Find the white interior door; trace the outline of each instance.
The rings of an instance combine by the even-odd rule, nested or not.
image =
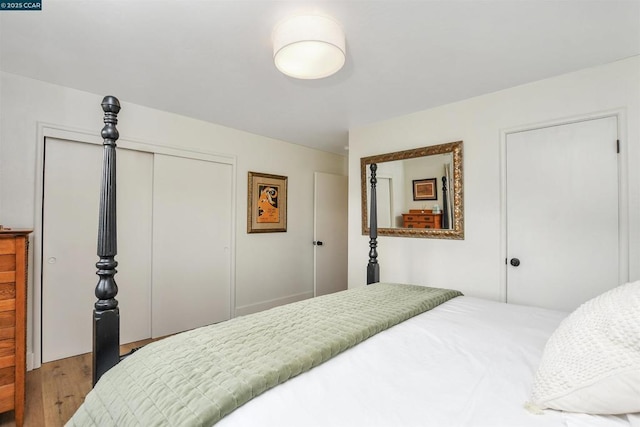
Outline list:
[[[314,208],[314,240],[316,244],[314,248],[314,295],[319,296],[347,289],[347,256],[348,200],[348,177],[339,175],[315,172]]]
[[[569,311],[591,298],[619,284],[618,162],[616,146],[617,134],[617,118],[605,118],[511,134],[507,138],[506,149],[507,181],[507,301]]]
[[[42,262],[42,361],[46,362],[92,351],[92,309],[96,300],[94,290],[98,280],[96,275],[99,196],[102,172],[102,145],[47,138],[45,144]],[[150,337],[150,333],[151,225],[147,218],[151,217],[152,171],[153,155],[119,148],[117,154],[118,173],[117,180],[118,252],[116,259],[120,263],[115,279],[119,287],[118,301],[121,308],[121,342],[126,343]]]
[[[232,171],[232,165],[156,154],[154,164],[153,223],[152,337],[158,337],[230,319],[231,301]]]
[[[394,208],[392,201],[392,178],[388,177],[384,177],[376,176],[376,182],[377,222],[378,228],[388,228],[395,227],[394,220],[394,216],[393,212]],[[367,201],[370,203],[371,197],[370,174],[368,171],[367,180]],[[370,204],[367,207],[368,215],[366,220],[368,225],[370,218]]]
[[[377,180],[376,196],[377,202],[377,220],[378,228],[389,228],[394,227],[392,211],[393,211],[392,200],[392,179],[387,177],[378,177]]]

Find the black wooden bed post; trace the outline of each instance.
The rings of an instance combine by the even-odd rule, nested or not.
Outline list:
[[[117,121],[117,115],[120,110],[120,104],[117,98],[112,96],[106,96],[101,103],[104,114],[104,126],[101,132],[104,141],[103,168],[102,183],[100,201],[97,253],[99,260],[96,264],[99,280],[95,290],[95,294],[98,301],[94,304],[93,319],[93,384],[95,385],[103,374],[119,362],[119,313],[118,302],[115,298],[118,292],[118,288],[114,279],[118,263],[115,259],[117,251],[116,200],[116,142],[120,135],[116,127]]]
[[[370,245],[369,260],[367,270],[367,285],[379,282],[379,265],[377,259],[378,255],[377,250],[377,206],[376,187],[377,181],[376,177],[377,165],[375,162],[370,165],[371,175],[370,182],[371,186],[370,203],[370,214],[369,229],[370,240],[369,247]]]

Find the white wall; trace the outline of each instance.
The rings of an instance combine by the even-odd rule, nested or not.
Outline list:
[[[119,128],[121,137],[135,141],[208,153],[236,156],[237,175],[236,238],[236,308],[243,313],[313,295],[313,184],[314,171],[341,174],[346,174],[346,159],[340,156],[129,103],[121,99],[122,109],[119,115]],[[2,72],[0,76],[0,218],[0,224],[17,228],[35,228],[36,155],[37,151],[37,127],[39,122],[93,132],[98,136],[103,125],[100,105],[103,95],[91,94]],[[246,234],[247,198],[247,171],[254,171],[288,176],[288,232],[282,233]],[[30,310],[29,323],[29,349],[32,348],[32,314]],[[33,285],[30,289],[30,307],[33,307]],[[126,291],[126,283],[119,283],[121,293]],[[89,278],[87,286],[94,286],[94,278]],[[92,307],[87,307],[89,320]],[[31,253],[31,264],[35,261]]]
[[[628,203],[622,210],[622,219],[629,223],[629,280],[640,280],[640,56],[625,60],[564,75],[350,130],[349,153],[349,282],[352,287],[366,284],[365,270],[368,259],[368,236],[361,236],[360,211],[360,158],[368,156],[460,140],[464,140],[464,186],[465,240],[459,241],[389,237],[380,237],[378,247],[382,281],[412,283],[460,289],[464,294],[502,300],[505,273],[504,254],[501,249],[503,228],[501,192],[502,139],[506,130],[578,118],[610,111],[620,111],[619,134],[626,161],[621,164],[623,186],[621,190]]]

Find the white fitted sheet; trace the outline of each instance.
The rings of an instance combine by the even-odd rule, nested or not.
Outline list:
[[[495,302],[469,297],[458,297],[381,333],[321,365],[258,396],[220,421],[216,426],[229,427],[249,426],[298,427],[332,426],[341,427],[402,427],[461,427],[465,426],[484,427],[595,427],[629,426],[631,420],[624,416],[596,416],[548,411],[536,416],[525,409],[535,371],[546,341],[567,313]]]

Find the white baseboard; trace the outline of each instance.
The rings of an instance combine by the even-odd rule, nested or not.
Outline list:
[[[274,299],[254,304],[236,307],[235,312],[235,317],[246,315],[261,311],[278,306],[310,298],[312,298],[314,295],[313,291],[309,291],[297,294],[296,294],[281,298]]]
[[[30,371],[34,369],[34,353],[32,352],[27,352],[26,355],[26,370],[29,371]]]

